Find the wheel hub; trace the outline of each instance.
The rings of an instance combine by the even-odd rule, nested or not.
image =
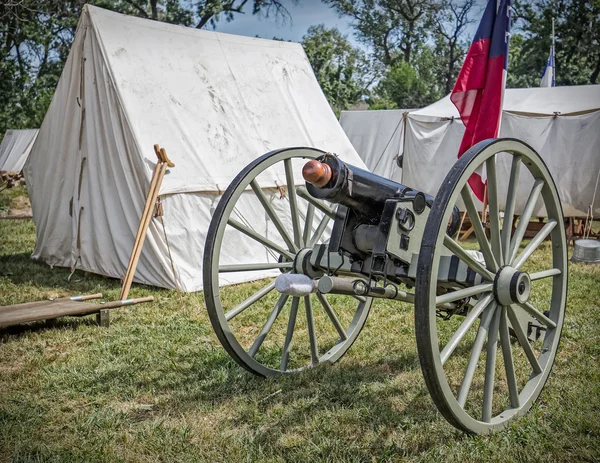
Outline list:
[[[295,257],[293,265],[293,272],[306,275],[312,278],[316,278],[322,274],[319,270],[314,268],[310,261],[312,253],[312,248],[304,248],[299,251]]]
[[[500,305],[505,306],[513,304],[522,304],[528,301],[531,291],[531,280],[528,273],[519,270],[509,266],[505,266],[498,271],[494,283],[494,295],[496,300]]]

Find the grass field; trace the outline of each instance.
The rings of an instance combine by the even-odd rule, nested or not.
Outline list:
[[[220,346],[210,326],[202,294],[184,294],[136,285],[131,297],[153,294],[157,302],[112,311],[110,329],[96,326],[94,317],[61,319],[52,326],[40,323],[0,330],[0,461],[133,461],[437,461],[600,461],[600,266],[571,264],[566,322],[555,368],[543,393],[531,411],[506,430],[490,436],[469,437],[453,429],[436,410],[423,381],[416,351],[412,306],[377,301],[361,336],[345,357],[335,365],[325,365],[298,375],[265,379],[256,378],[236,365]],[[29,221],[0,221],[0,306],[71,294],[102,292],[107,299],[118,299],[120,282],[77,271],[68,282],[68,270],[33,263],[29,258],[35,242],[35,226]]]

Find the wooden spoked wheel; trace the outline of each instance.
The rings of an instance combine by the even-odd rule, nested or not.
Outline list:
[[[461,157],[446,177],[436,197],[425,229],[417,271],[415,309],[417,345],[426,384],[437,407],[448,421],[458,428],[471,433],[486,433],[503,426],[528,410],[538,397],[548,377],[555,358],[564,318],[567,289],[567,245],[559,196],[548,169],[538,154],[525,144],[514,139],[494,139],[479,143]],[[436,280],[443,255],[456,256],[481,278],[479,284],[466,288],[439,285]],[[476,170],[487,176],[490,231],[487,237],[467,181]],[[458,242],[444,233],[452,210],[457,203],[465,208],[470,217],[476,241]],[[543,204],[548,218],[535,236],[523,248],[523,237],[531,217]],[[457,314],[441,311],[436,306],[450,302],[463,305]],[[480,250],[484,258],[479,260],[471,250]],[[513,232],[513,215],[521,215]],[[536,341],[536,333],[542,333]]]
[[[325,153],[311,148],[294,148],[270,152],[252,162],[230,184],[216,208],[208,232],[204,254],[203,279],[206,303],[211,323],[220,341],[229,354],[242,366],[253,373],[264,376],[296,371],[325,362],[334,362],[341,358],[355,341],[367,318],[372,302],[371,298],[315,294],[305,297],[295,297],[279,294],[275,289],[275,276],[281,273],[304,273],[309,251],[316,244],[326,242],[335,212],[331,205],[308,196],[295,175],[300,172],[305,162]]]

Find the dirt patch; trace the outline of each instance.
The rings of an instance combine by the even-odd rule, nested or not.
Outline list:
[[[27,196],[18,196],[13,198],[10,206],[7,213],[2,215],[3,218],[10,219],[16,219],[27,218],[32,216],[32,212],[30,200]]]

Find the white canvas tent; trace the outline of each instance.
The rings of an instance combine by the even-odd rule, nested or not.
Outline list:
[[[123,278],[156,159],[153,144],[164,146],[176,166],[169,170],[159,190],[165,217],[152,220],[134,281],[192,292],[202,288],[202,252],[211,215],[223,191],[240,170],[257,157],[273,149],[292,146],[310,146],[332,151],[354,164],[365,167],[341,129],[316,80],[303,49],[299,44],[227,35],[130,17],[87,5],[82,15],[72,47],[53,99],[25,169],[37,231],[37,243],[32,257],[53,265],[71,267],[118,278]],[[226,249],[222,263],[265,262],[265,248],[242,238],[235,249]],[[272,229],[255,197],[249,193],[239,211],[257,229]],[[285,184],[285,173],[274,171],[260,182],[277,209],[284,201],[276,187]],[[261,278],[272,272],[233,273],[229,283]],[[295,169],[298,184],[302,184],[300,168]]]
[[[0,146],[0,171],[21,173],[21,172],[28,157],[38,134],[38,129],[25,129],[23,130],[7,130]]]
[[[557,184],[566,217],[584,217],[594,197],[600,168],[600,85],[584,86],[514,89],[507,89],[505,93],[500,133],[500,137],[513,137],[524,141],[538,151],[547,164]],[[407,118],[403,170],[403,183],[434,195],[455,161],[465,129],[450,98],[446,97],[427,107],[410,113]],[[522,208],[527,197],[530,179],[522,175],[517,208]],[[498,168],[500,187],[507,188],[502,182],[508,182],[510,165],[503,165]],[[594,201],[594,214],[600,213],[600,185]],[[545,211],[539,207],[533,215],[544,216]]]
[[[357,152],[371,172],[398,182],[402,182],[402,170],[396,162],[396,158],[403,153],[405,122],[407,114],[413,109],[399,109],[395,110],[351,111],[342,111],[340,119],[341,125]]]

